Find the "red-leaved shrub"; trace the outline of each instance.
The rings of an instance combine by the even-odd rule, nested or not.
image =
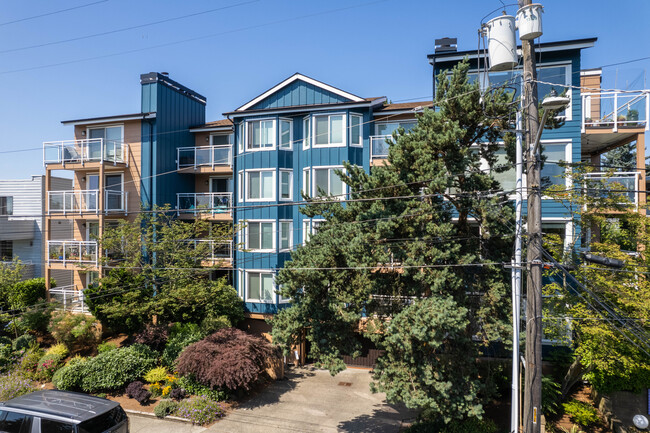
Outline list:
[[[198,382],[213,388],[227,388],[231,390],[244,389],[248,391],[264,371],[266,359],[275,354],[275,349],[264,339],[234,328],[224,328],[189,346],[184,350],[178,359],[177,369],[180,375],[193,375]]]
[[[169,325],[156,325],[148,323],[143,330],[140,331],[135,337],[135,342],[137,343],[146,345],[155,350],[162,350],[169,337]]]

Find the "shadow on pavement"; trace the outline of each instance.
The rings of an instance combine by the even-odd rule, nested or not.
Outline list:
[[[269,385],[257,389],[242,400],[237,406],[238,409],[253,409],[273,405],[278,403],[283,395],[293,390],[306,378],[315,376],[313,367],[305,367],[301,368],[289,368],[285,370],[285,378],[271,382]]]
[[[342,432],[367,433],[373,433],[377,432],[382,433],[396,433],[400,431],[404,423],[414,421],[417,412],[408,409],[402,404],[383,404],[374,406],[372,414],[363,414],[346,421],[339,422],[337,429]]]

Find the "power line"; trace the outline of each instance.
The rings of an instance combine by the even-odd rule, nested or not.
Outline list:
[[[83,8],[98,4],[107,2],[109,0],[100,0],[94,2],[81,5],[64,9],[59,10],[37,15],[19,19],[0,23],[0,26],[3,26],[16,23],[43,17],[57,14],[69,11]]]

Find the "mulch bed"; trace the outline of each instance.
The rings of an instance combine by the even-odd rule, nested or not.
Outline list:
[[[574,399],[579,401],[588,403],[594,406],[591,396],[591,386],[583,384],[574,389],[570,396],[567,399],[567,401]],[[564,414],[559,418],[551,420],[559,432],[563,428],[570,430],[574,425],[567,414]],[[601,416],[601,424],[588,428],[581,427],[582,430],[589,433],[613,433],[611,429],[608,428],[604,418]]]

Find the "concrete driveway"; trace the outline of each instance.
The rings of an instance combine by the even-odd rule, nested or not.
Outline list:
[[[244,402],[234,411],[205,431],[205,433],[217,433],[333,432],[398,432],[402,425],[402,421],[414,418],[416,414],[401,406],[390,405],[386,403],[384,394],[372,394],[368,386],[371,381],[370,372],[366,370],[348,369],[333,377],[327,371],[310,368],[301,368],[288,371],[286,380],[276,381],[259,394]]]

